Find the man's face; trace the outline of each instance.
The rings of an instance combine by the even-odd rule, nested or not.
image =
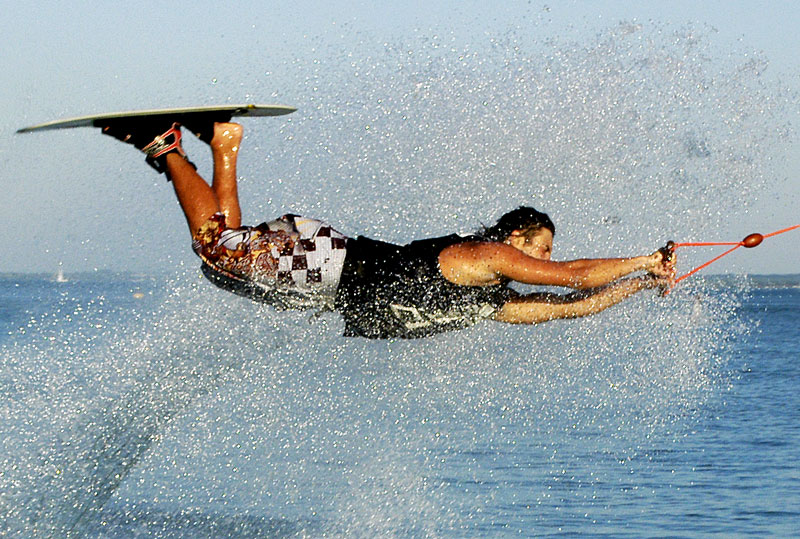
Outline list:
[[[505,242],[518,249],[527,255],[542,260],[550,260],[553,246],[553,234],[549,229],[541,228],[533,233],[525,231],[514,231]]]

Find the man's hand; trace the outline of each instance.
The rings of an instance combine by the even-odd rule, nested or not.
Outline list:
[[[657,277],[670,280],[674,280],[676,276],[676,256],[674,250],[674,244],[670,240],[667,245],[659,249],[650,256],[650,262],[647,269],[648,272]]]
[[[652,268],[648,270],[655,280],[653,287],[657,287],[661,289],[662,295],[666,295],[675,285],[676,274],[676,257],[674,249],[674,243],[670,241],[664,246],[651,255],[653,262]]]

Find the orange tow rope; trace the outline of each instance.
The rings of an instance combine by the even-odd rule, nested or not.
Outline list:
[[[723,257],[741,247],[752,248],[761,244],[764,239],[800,228],[800,224],[763,235],[758,233],[754,233],[749,235],[739,242],[690,242],[674,243],[670,246],[673,250],[678,247],[711,246],[715,246],[732,245],[733,247],[676,279],[675,284],[694,274],[704,268]]]

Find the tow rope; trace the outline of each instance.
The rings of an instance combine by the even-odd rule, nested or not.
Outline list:
[[[761,244],[763,240],[781,234],[800,228],[799,224],[767,234],[752,233],[739,242],[671,242],[667,245],[666,250],[674,252],[675,248],[684,247],[726,246],[733,246],[726,251],[677,278],[673,283],[676,284],[736,250],[740,247],[751,248],[755,247]]]

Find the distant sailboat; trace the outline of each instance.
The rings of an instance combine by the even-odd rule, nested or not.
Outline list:
[[[54,279],[55,282],[64,283],[64,282],[68,282],[68,280],[65,276],[60,262],[59,267],[57,273]]]

